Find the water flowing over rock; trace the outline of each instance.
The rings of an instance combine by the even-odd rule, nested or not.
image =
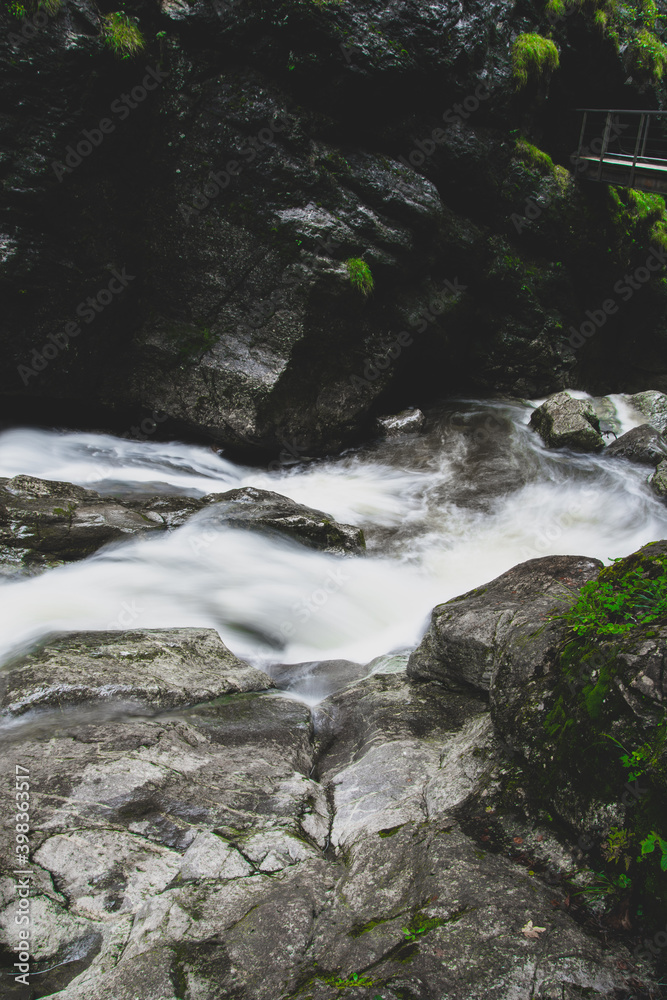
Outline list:
[[[339,524],[328,514],[314,510],[273,492],[248,488],[202,497],[160,496],[139,500],[110,498],[72,484],[41,480],[28,476],[17,476],[10,480],[0,480],[0,573],[10,574],[19,571],[35,571],[84,558],[106,545],[149,531],[164,531],[181,525],[198,512],[212,524],[221,523],[258,530],[269,529],[314,548],[336,553],[365,551],[363,531],[350,525]]]
[[[667,396],[663,393],[656,390],[647,390],[647,391],[630,395],[629,400],[634,407],[646,416],[648,423],[662,434],[667,433]]]
[[[599,420],[590,403],[574,398],[564,391],[551,397],[531,414],[530,424],[540,435],[547,446],[571,449],[584,452],[601,450],[606,445],[600,433]]]
[[[667,456],[667,441],[659,431],[649,424],[644,424],[628,431],[607,447],[605,454],[611,457],[623,458],[632,462],[656,466]]]
[[[313,548],[334,553],[362,553],[365,548],[363,530],[351,526],[338,523],[332,516],[297,503],[277,493],[252,487],[245,487],[220,494],[211,494],[203,498],[202,503],[211,505],[202,517],[203,521],[222,522],[231,526],[257,530],[263,528],[294,539]]]

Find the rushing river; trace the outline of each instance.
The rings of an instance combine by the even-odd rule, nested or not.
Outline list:
[[[0,434],[0,477],[22,474],[74,483],[119,497],[166,493],[199,496],[247,485],[273,490],[365,529],[368,547],[366,557],[334,557],[259,533],[227,528],[199,515],[174,532],[141,537],[108,548],[85,560],[32,577],[2,581],[0,593],[0,661],[52,633],[65,630],[213,626],[235,653],[261,666],[341,659],[365,663],[382,654],[407,650],[419,641],[432,606],[488,581],[524,559],[550,554],[579,554],[606,559],[629,553],[648,541],[667,536],[667,509],[646,487],[648,468],[598,456],[546,450],[528,425],[532,404],[457,401],[430,412],[423,433],[378,441],[338,457],[267,472],[234,464],[207,447],[119,438],[103,434],[15,429]],[[619,397],[613,397],[606,424],[620,433],[644,421]]]

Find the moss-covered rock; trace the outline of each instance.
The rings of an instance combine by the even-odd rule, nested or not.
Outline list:
[[[576,399],[564,391],[551,397],[531,414],[530,424],[540,435],[548,447],[565,447],[580,451],[600,451],[606,443],[600,433],[599,420],[592,406],[587,402]]]

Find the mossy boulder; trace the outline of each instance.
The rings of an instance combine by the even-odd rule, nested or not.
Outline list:
[[[593,452],[602,450],[606,444],[601,434],[599,419],[590,403],[574,398],[566,392],[560,392],[550,397],[531,414],[530,425],[541,437],[548,447],[561,448],[569,448],[576,451]]]

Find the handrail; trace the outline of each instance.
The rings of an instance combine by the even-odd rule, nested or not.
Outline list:
[[[611,113],[618,114],[649,115],[667,115],[667,109],[657,110],[618,109],[598,108],[577,108],[576,111],[581,112]]]

